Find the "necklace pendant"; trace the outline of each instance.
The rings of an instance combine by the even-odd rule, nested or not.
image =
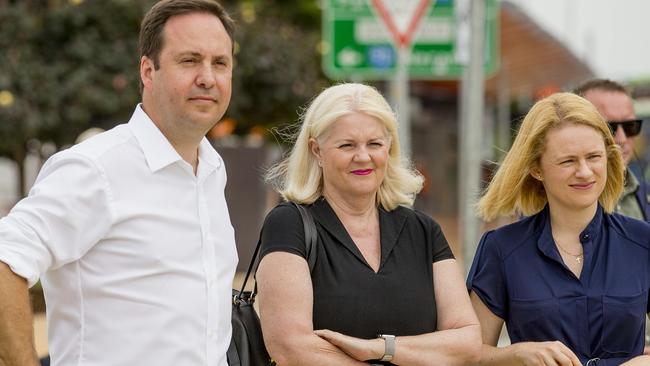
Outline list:
[[[576,256],[575,258],[576,262],[580,264],[581,262],[582,264],[583,257],[581,254],[580,256]]]

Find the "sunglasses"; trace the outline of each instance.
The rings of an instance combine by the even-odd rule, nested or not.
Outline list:
[[[631,137],[635,136],[639,134],[641,130],[643,119],[633,119],[635,120],[615,121],[607,121],[609,128],[613,135],[615,135],[619,125],[621,126],[624,132],[627,137]]]

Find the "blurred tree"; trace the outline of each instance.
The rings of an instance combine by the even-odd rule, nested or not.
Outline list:
[[[250,0],[237,2],[231,10],[238,23],[236,37],[238,45],[237,62],[233,83],[233,98],[227,114],[238,121],[237,132],[244,133],[256,125],[271,127],[295,121],[298,116],[297,111],[329,83],[321,70],[318,48],[320,43],[320,10],[318,1],[310,0]]]
[[[151,0],[55,1],[13,2],[0,7],[0,128],[0,155],[16,161],[21,169],[20,196],[24,196],[23,167],[29,140],[52,142],[59,148],[72,144],[80,133],[90,127],[109,128],[128,119],[140,97],[137,40],[142,15],[155,1]],[[223,4],[230,10],[239,25],[236,33],[237,51],[233,85],[233,97],[227,115],[238,121],[236,133],[247,133],[253,125],[269,127],[297,120],[297,110],[329,83],[321,71],[318,49],[320,38],[320,10],[315,0],[224,0]]]
[[[0,91],[11,96],[11,103],[0,103],[0,154],[8,157],[17,162],[20,170],[19,194],[23,197],[24,175],[22,170],[29,140],[37,140],[51,142],[60,147],[72,144],[80,133],[91,126],[110,127],[128,117],[139,97],[138,82],[137,35],[142,9],[131,1],[114,0],[81,2],[53,8],[32,6],[28,9],[22,4],[0,8],[0,78]]]
[[[79,133],[92,126],[108,128],[128,118],[139,98],[139,76],[137,52],[137,36],[143,9],[136,2],[123,0],[107,1],[88,1],[76,6],[65,6],[49,12],[44,19],[42,30],[35,39],[35,46],[50,77],[46,86],[50,89],[42,90],[42,109],[49,113],[42,115],[42,127],[38,136],[41,140],[52,141],[58,146],[70,145]]]
[[[31,88],[31,83],[25,81],[35,70],[28,71],[28,65],[35,57],[35,51],[31,44],[31,37],[37,27],[34,18],[25,16],[19,7],[6,7],[0,11],[0,72],[0,155],[8,157],[18,163],[21,178],[24,177],[22,169],[27,149],[26,144],[28,139],[36,135],[36,117],[32,112],[33,101],[29,96],[21,97],[22,90]],[[22,178],[19,185],[23,186]]]

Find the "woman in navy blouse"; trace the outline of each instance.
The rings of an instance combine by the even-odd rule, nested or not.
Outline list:
[[[604,120],[588,101],[571,93],[558,93],[537,102],[524,119],[513,145],[477,207],[479,215],[487,221],[502,215],[532,215],[515,223],[486,233],[481,240],[467,282],[472,302],[482,325],[483,346],[482,365],[629,365],[650,365],[650,356],[643,356],[645,317],[649,310],[648,291],[650,284],[650,224],[612,213],[623,187],[624,167],[620,152]],[[504,320],[512,343],[509,347],[496,347]]]

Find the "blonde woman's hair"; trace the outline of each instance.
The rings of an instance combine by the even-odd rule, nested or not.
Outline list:
[[[538,101],[524,118],[513,144],[476,207],[477,213],[481,218],[488,221],[500,216],[505,216],[514,214],[531,215],[541,211],[547,203],[547,197],[541,182],[531,176],[531,170],[539,166],[541,156],[545,150],[546,136],[550,130],[566,124],[586,125],[595,129],[603,136],[607,159],[607,175],[605,187],[599,198],[599,202],[607,213],[612,213],[623,190],[625,166],[619,149],[604,119],[589,101],[572,93],[557,93]]]
[[[356,83],[344,83],[327,88],[313,100],[301,118],[301,125],[293,147],[288,157],[270,169],[266,176],[266,180],[273,183],[284,199],[298,203],[311,204],[323,195],[323,173],[309,147],[309,139],[314,138],[318,140],[325,135],[330,127],[340,118],[355,112],[362,113],[375,118],[383,123],[389,138],[389,156],[385,176],[378,190],[376,197],[377,204],[390,211],[401,205],[412,206],[415,197],[423,185],[423,177],[401,156],[396,116],[382,95],[373,87]]]

